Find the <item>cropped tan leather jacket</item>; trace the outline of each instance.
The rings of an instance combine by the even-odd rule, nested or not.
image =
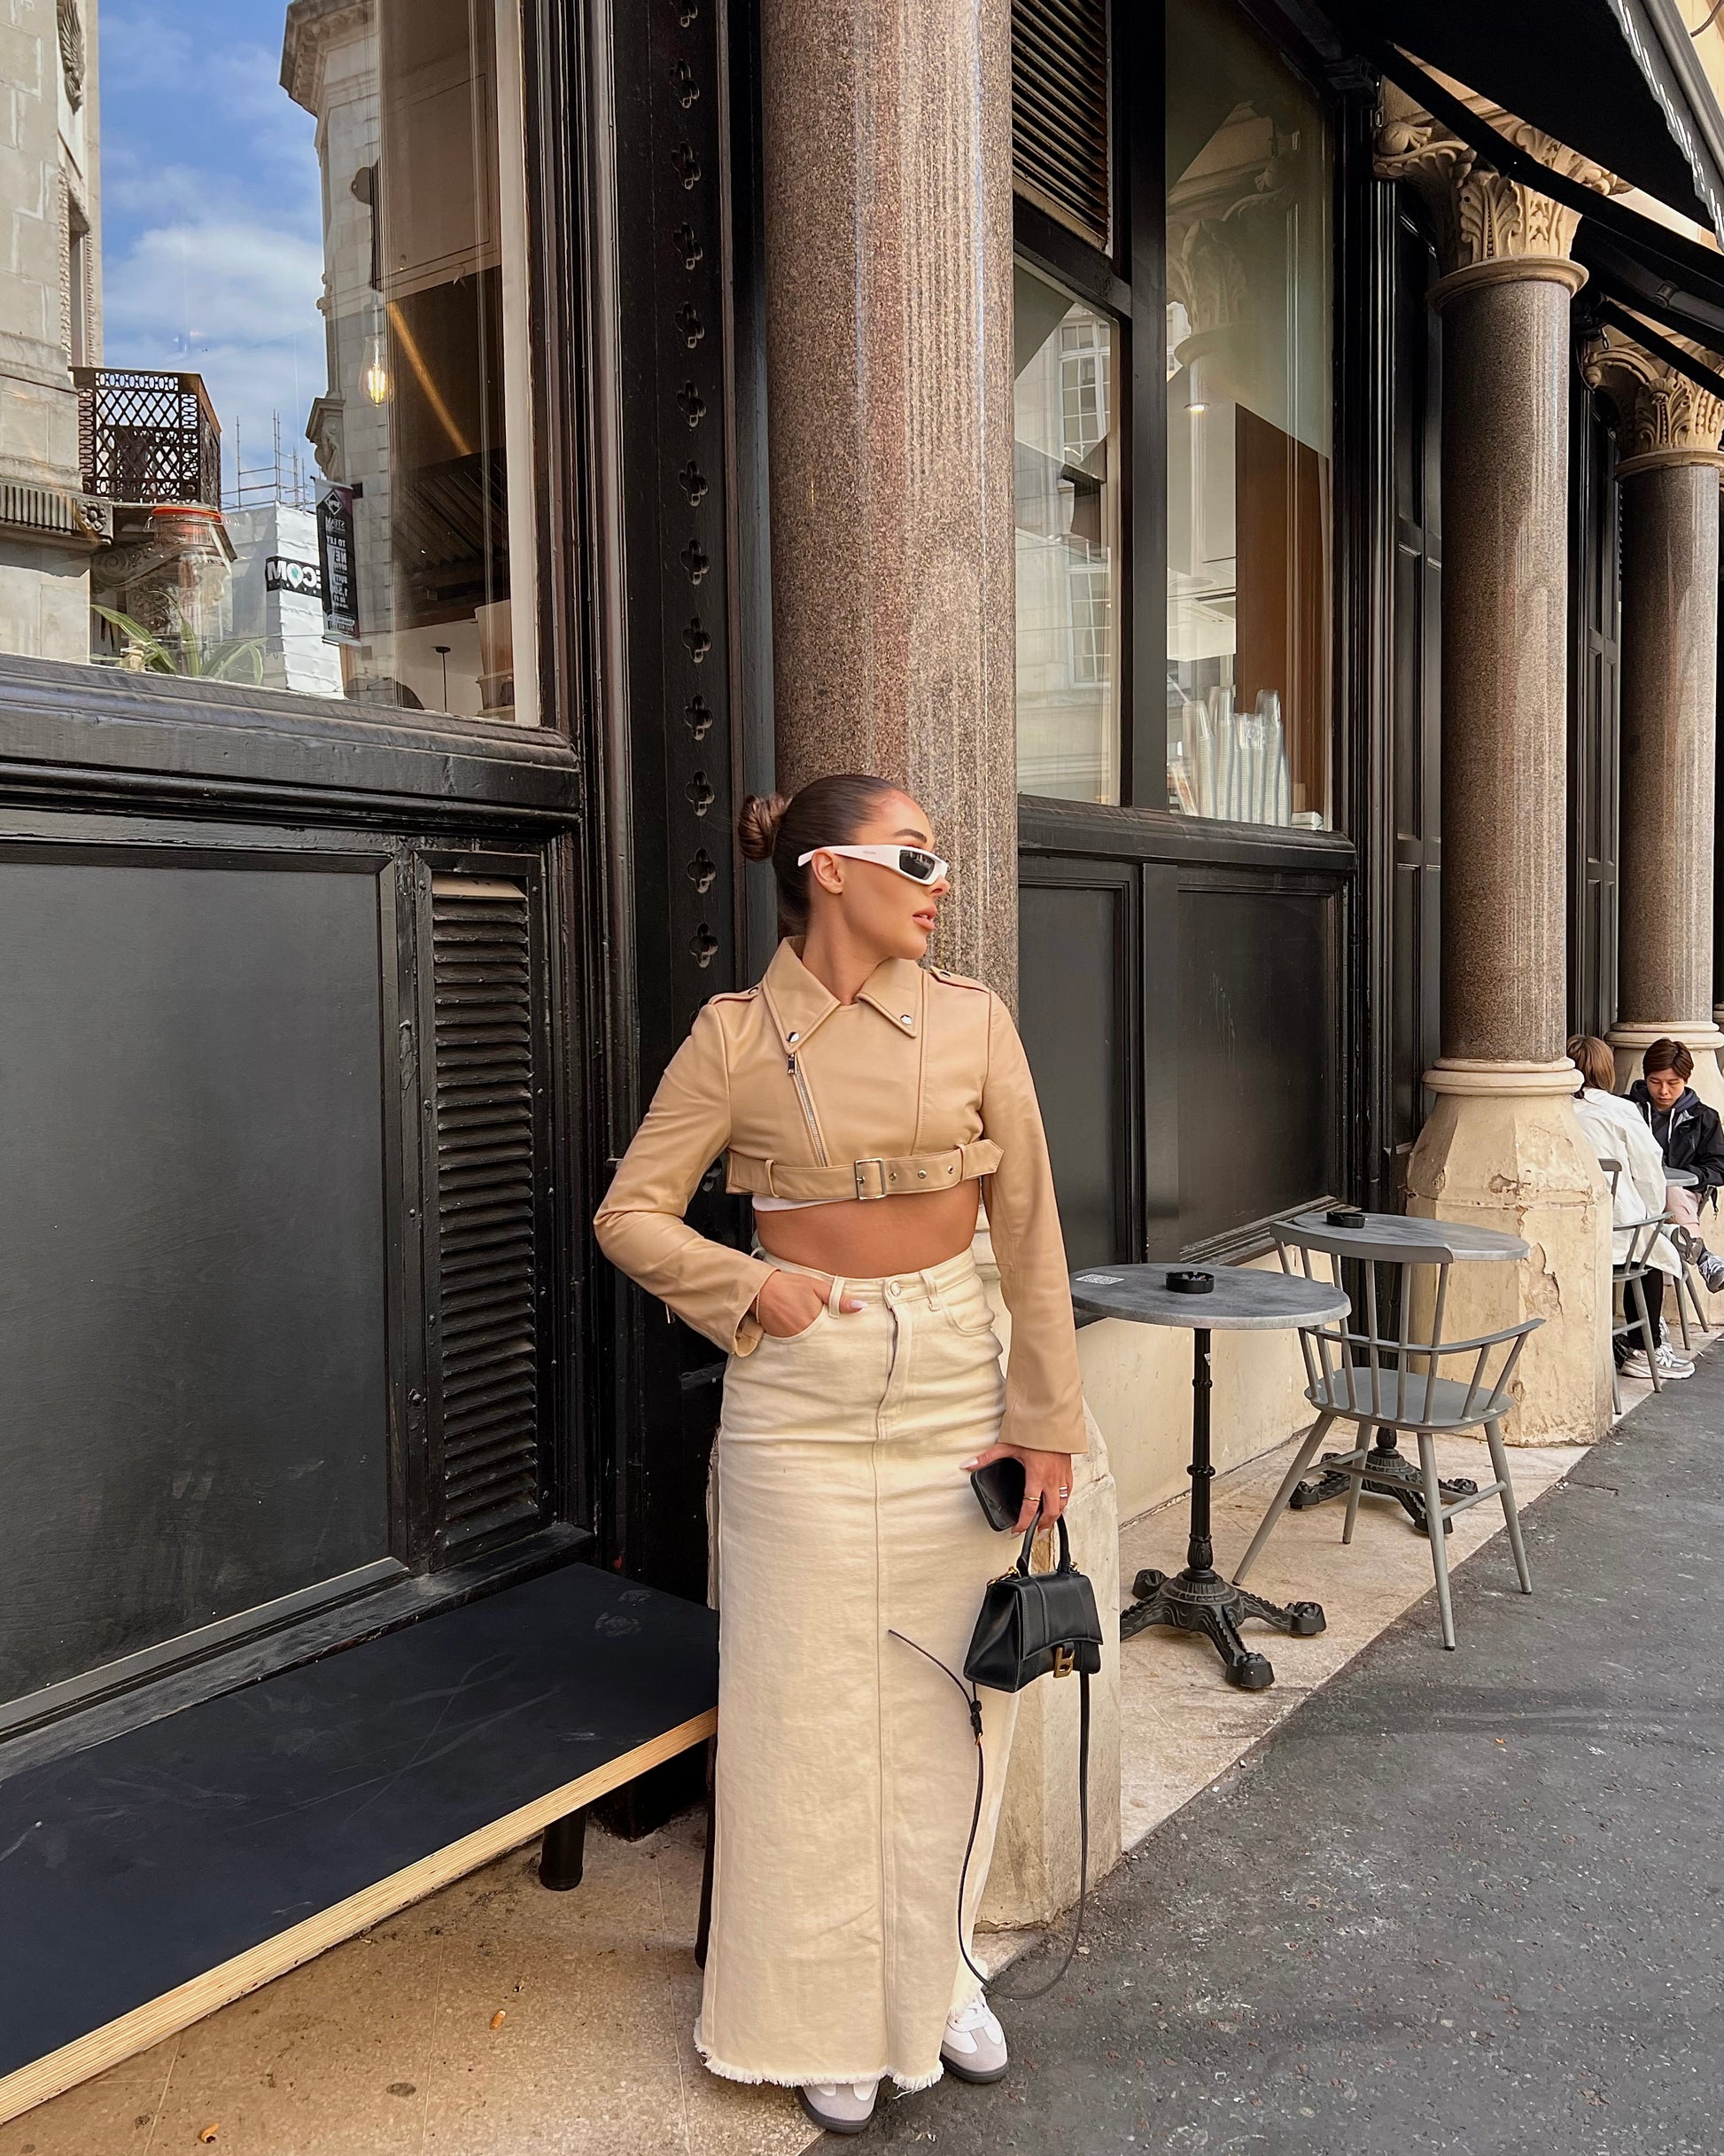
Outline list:
[[[1081,1453],[1087,1440],[1067,1266],[1043,1123],[1025,1054],[1006,1005],[982,983],[905,959],[884,961],[845,1007],[803,965],[797,938],[781,943],[757,987],[710,1000],[671,1062],[595,1218],[598,1241],[613,1264],[727,1352],[748,1355],[761,1337],[752,1307],[772,1265],[703,1237],[682,1218],[702,1177],[723,1150],[730,1192],[806,1200],[873,1199],[982,1179],[983,1203],[1012,1327],[1002,1441],[1031,1449]]]

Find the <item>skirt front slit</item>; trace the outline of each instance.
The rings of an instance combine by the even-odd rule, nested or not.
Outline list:
[[[713,1915],[696,2044],[713,2072],[742,2081],[796,2084],[889,2077],[907,2090],[937,2081],[944,2020],[979,1989],[959,1956],[958,1887],[975,1797],[976,1753],[964,1696],[928,1655],[959,1673],[986,1584],[1016,1553],[987,1527],[961,1464],[997,1439],[1005,1396],[998,1337],[975,1263],[967,1253],[928,1271],[836,1285],[865,1304],[858,1313],[824,1312],[792,1340],[767,1339],[730,1366],[714,1468],[714,1597],[720,1616],[720,1665]],[[1013,1694],[981,1693],[987,1796],[966,1891],[965,1944],[986,1879],[1017,1703]]]

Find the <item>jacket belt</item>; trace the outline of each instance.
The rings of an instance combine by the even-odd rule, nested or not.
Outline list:
[[[1002,1159],[1001,1147],[992,1140],[980,1139],[940,1153],[917,1156],[866,1157],[847,1164],[822,1166],[774,1161],[728,1150],[726,1188],[731,1193],[815,1203],[874,1199],[950,1187],[993,1173]]]

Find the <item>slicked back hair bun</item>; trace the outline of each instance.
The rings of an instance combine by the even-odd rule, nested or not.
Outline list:
[[[772,862],[777,886],[780,935],[805,934],[810,911],[810,866],[798,866],[799,855],[822,846],[853,843],[884,799],[904,792],[898,782],[872,774],[836,774],[813,780],[787,801],[781,795],[749,796],[744,800],[736,822],[739,843],[746,860]]]
[[[765,797],[751,795],[746,798],[739,814],[737,827],[740,846],[745,859],[753,861],[768,861],[772,857],[778,829],[789,805],[786,798],[775,793]]]

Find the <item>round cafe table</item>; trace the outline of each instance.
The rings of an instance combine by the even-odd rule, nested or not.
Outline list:
[[[1291,1217],[1290,1226],[1320,1229],[1326,1238],[1379,1247],[1386,1243],[1413,1249],[1438,1241],[1460,1262],[1508,1262],[1526,1256],[1529,1247],[1520,1237],[1471,1224],[1410,1216],[1365,1212],[1345,1227],[1331,1220],[1326,1210],[1320,1208]],[[1421,1467],[1400,1452],[1394,1429],[1379,1428],[1375,1435],[1362,1492],[1391,1498],[1402,1506],[1417,1532],[1428,1533]],[[1299,1485],[1289,1499],[1290,1509],[1308,1509],[1347,1494],[1350,1478],[1329,1464],[1346,1453],[1324,1453],[1316,1474]],[[1440,1480],[1439,1488],[1445,1505],[1477,1493],[1478,1483],[1471,1477],[1459,1476]]]
[[[1133,1581],[1136,1600],[1121,1616],[1122,1638],[1162,1623],[1208,1638],[1222,1657],[1228,1680],[1242,1689],[1261,1690],[1273,1683],[1274,1670],[1265,1655],[1247,1649],[1238,1629],[1242,1619],[1258,1618],[1282,1632],[1307,1638],[1324,1631],[1324,1612],[1313,1601],[1277,1606],[1225,1579],[1215,1570],[1211,1529],[1211,1345],[1213,1331],[1291,1329],[1345,1316],[1351,1305],[1344,1291],[1330,1283],[1289,1275],[1225,1267],[1197,1270],[1153,1265],[1089,1267],[1070,1276],[1074,1305],[1081,1312],[1131,1322],[1190,1329],[1193,1335],[1192,1491],[1187,1563],[1177,1576],[1145,1568]],[[1172,1280],[1208,1281],[1204,1292],[1181,1292]]]

